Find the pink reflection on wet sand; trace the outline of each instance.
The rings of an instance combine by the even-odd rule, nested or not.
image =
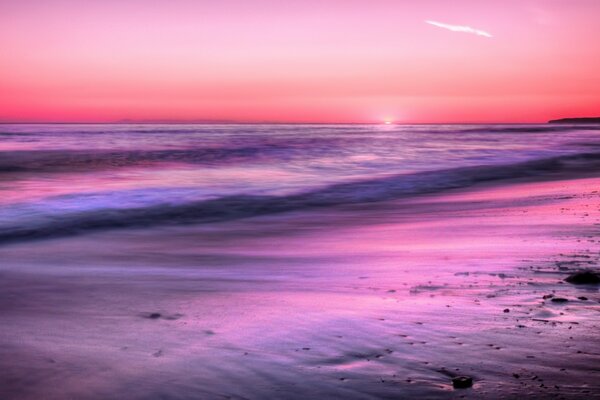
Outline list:
[[[29,387],[17,387],[25,400],[45,394],[47,398],[82,397],[126,391],[133,398],[152,393],[175,397],[194,394],[210,398],[221,396],[261,398],[276,391],[287,398],[346,396],[454,397],[448,376],[465,373],[476,378],[472,395],[492,398],[520,393],[556,394],[554,386],[541,387],[538,379],[556,384],[564,396],[575,398],[588,390],[599,390],[593,372],[599,361],[594,351],[598,338],[594,317],[599,310],[597,290],[573,287],[562,282],[569,270],[580,268],[586,260],[598,261],[598,244],[592,233],[600,220],[598,205],[599,178],[482,188],[391,203],[270,216],[204,226],[100,233],[76,238],[59,239],[0,248],[6,278],[3,289],[18,313],[3,314],[4,335],[20,363],[12,363],[6,373],[20,375],[25,371],[39,384]],[[11,290],[26,286],[31,298],[10,297]],[[556,304],[542,296],[550,294],[570,299],[567,304]],[[25,341],[38,352],[22,355],[18,345]]]

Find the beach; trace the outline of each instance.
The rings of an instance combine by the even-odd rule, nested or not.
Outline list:
[[[600,0],[429,0],[425,1],[137,0],[98,1],[64,0],[0,1],[0,400],[600,400],[600,45]]]
[[[600,272],[600,179],[594,130],[536,127],[511,141],[514,145],[494,159],[493,131],[442,155],[433,151],[431,141],[410,137],[414,147],[392,160],[388,153],[379,153],[402,132],[355,133],[356,149],[348,149],[339,135],[320,137],[321,145],[293,136],[296,148],[282,148],[274,135],[260,137],[260,149],[245,144],[226,154],[217,138],[199,151],[180,145],[175,156],[150,143],[144,153],[135,153],[115,135],[109,153],[76,149],[66,162],[41,139],[30,162],[15,161],[15,147],[32,146],[16,140],[1,160],[3,200],[0,227],[0,397],[4,399],[288,399],[529,398],[600,399],[600,285],[574,284],[564,280],[578,271]],[[525,146],[527,134],[552,136],[560,129],[562,141]],[[294,152],[317,154],[300,171]],[[383,146],[365,149],[361,134],[371,140],[385,136]],[[472,378],[470,388],[453,388],[454,377]],[[334,142],[341,157],[332,159],[325,149]],[[428,165],[419,151],[426,148],[432,156]],[[160,175],[183,159],[176,172]],[[352,164],[357,175],[344,175]],[[241,177],[232,172],[256,170]],[[249,157],[261,163],[248,165]],[[515,158],[508,165],[505,154]]]

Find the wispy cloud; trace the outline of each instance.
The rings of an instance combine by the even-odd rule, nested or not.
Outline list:
[[[462,32],[475,34],[480,36],[489,37],[493,36],[489,33],[482,30],[473,28],[468,26],[454,25],[438,22],[430,20],[426,20],[425,22],[434,26],[441,28],[450,30],[456,32]]]

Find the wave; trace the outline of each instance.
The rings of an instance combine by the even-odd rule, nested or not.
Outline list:
[[[86,170],[93,170],[151,164],[162,162],[179,162],[203,164],[221,163],[231,161],[257,160],[264,153],[268,154],[280,150],[278,146],[257,146],[253,147],[219,148],[184,149],[172,150],[90,151],[66,151],[60,150],[0,152],[0,173],[25,172],[66,172]]]
[[[220,222],[264,215],[320,208],[374,203],[460,188],[465,188],[484,182],[500,182],[524,179],[533,180],[567,179],[600,171],[600,153],[583,153],[575,155],[563,156],[511,164],[468,167],[388,176],[381,178],[336,184],[308,192],[283,196],[265,195],[229,195],[215,199],[192,201],[180,204],[161,204],[144,207],[120,208],[102,208],[35,219],[30,218],[25,221],[13,221],[12,225],[0,224],[0,243],[49,238],[81,234],[100,230]]]
[[[32,136],[28,138],[7,138],[8,150],[0,151],[0,179],[12,178],[12,173],[50,173],[81,172],[151,165],[162,163],[183,163],[213,166],[238,163],[275,162],[314,159],[324,162],[329,158],[345,160],[366,150],[374,155],[386,167],[392,167],[388,162],[400,160],[420,165],[424,152],[441,148],[456,149],[456,142],[466,158],[475,155],[510,159],[534,156],[526,153],[533,150],[540,157],[542,150],[529,148],[529,135],[541,134],[542,138],[534,138],[538,142],[551,141],[553,146],[543,151],[553,151],[554,146],[566,146],[567,151],[586,151],[576,147],[592,148],[598,145],[596,132],[600,126],[547,125],[398,125],[384,129],[371,125],[283,125],[271,126],[251,125],[247,126],[207,125],[173,126],[151,125],[142,127],[134,125],[46,126],[34,129],[30,126],[0,127],[0,136]],[[521,147],[513,153],[496,143],[505,144],[507,135],[519,139],[507,141]],[[574,143],[556,139],[563,137],[567,131],[592,131],[573,135]],[[447,155],[453,159],[461,154]]]

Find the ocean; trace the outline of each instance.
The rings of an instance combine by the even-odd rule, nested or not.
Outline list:
[[[561,280],[576,268],[598,268],[600,125],[309,125],[1,124],[0,129],[0,396],[4,399],[103,399],[428,398],[454,398],[458,395],[500,398],[522,393],[541,398],[560,389],[565,399],[600,393],[597,320],[598,288],[577,292]],[[465,373],[476,380],[472,389],[456,394],[450,379]],[[543,302],[543,294],[567,295],[569,306]],[[570,336],[577,345],[564,347]]]
[[[541,179],[551,173],[590,169],[600,166],[598,126],[519,125],[416,125],[412,126],[340,125],[2,125],[0,129],[0,205],[0,242],[81,234],[100,229],[121,229],[180,224],[208,223],[260,215],[382,201],[469,186],[485,181],[506,181],[525,178]]]

